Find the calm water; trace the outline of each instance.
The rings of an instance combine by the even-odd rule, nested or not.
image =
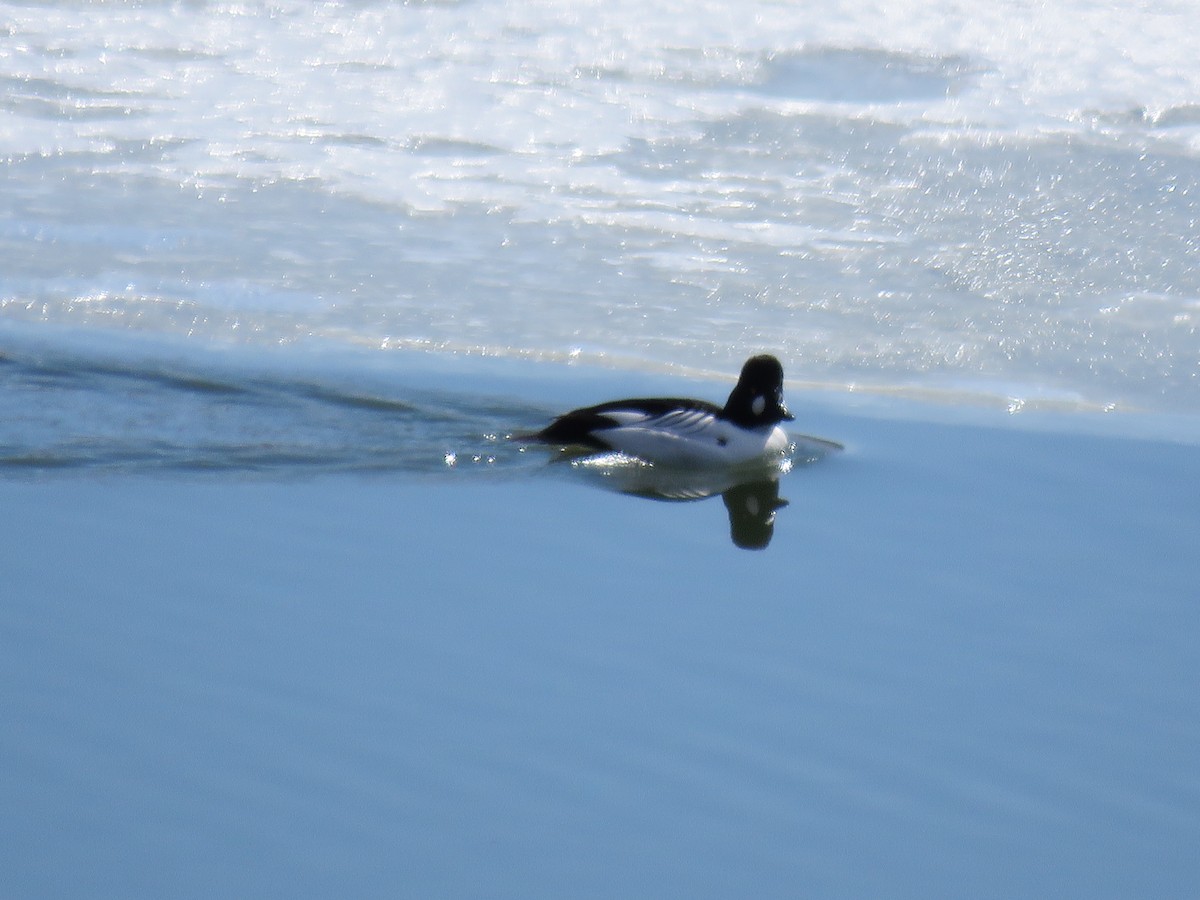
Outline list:
[[[1200,270],[1195,265],[1200,204],[1200,5],[853,4],[579,3],[103,4],[0,4],[0,720],[0,869],[15,896],[637,896],[1188,897],[1200,890],[1195,536],[1200,532]],[[617,396],[686,393],[720,401],[745,356],[767,350],[783,358],[797,429],[846,444],[840,454],[801,442],[792,470],[740,484],[650,479],[639,469],[561,464],[504,439],[564,409]]]
[[[1063,897],[1189,896],[1197,886],[1194,850],[1200,830],[1194,533],[1200,463],[1192,446],[973,426],[891,422],[818,410],[817,424],[852,441],[847,452],[785,475],[770,548],[752,552],[734,547],[723,502],[665,503],[618,495],[541,468],[518,476],[347,474],[279,481],[114,475],[0,483],[0,560],[7,588],[0,609],[0,704],[7,724],[0,752],[4,872],[14,896],[480,896]]]

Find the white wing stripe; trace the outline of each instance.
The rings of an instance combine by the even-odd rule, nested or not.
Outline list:
[[[649,427],[660,427],[681,434],[694,434],[710,428],[715,423],[715,417],[712,413],[701,410],[681,409],[664,414],[645,423]]]
[[[635,410],[629,410],[619,409],[619,410],[604,411],[603,416],[616,422],[618,426],[624,427],[646,423],[650,420],[650,416],[646,413]]]

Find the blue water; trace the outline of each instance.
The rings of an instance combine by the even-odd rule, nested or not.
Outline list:
[[[765,552],[734,547],[720,500],[661,504],[554,477],[429,479],[380,473],[282,481],[116,477],[3,483],[0,553],[7,589],[0,617],[5,881],[15,896],[329,896],[868,896],[1188,896],[1195,887],[1198,815],[1194,498],[1200,467],[1192,446],[970,426],[936,426],[824,413],[820,420],[861,446],[784,477],[772,544]]]
[[[523,4],[469,0],[439,4],[0,4],[0,604],[0,871],[14,896],[638,896],[1187,897],[1200,891],[1196,610],[1200,405],[1200,164],[1200,5],[898,3],[878,6],[685,3]],[[581,466],[507,439],[566,409],[621,396],[690,394],[720,403],[743,359],[761,351],[781,357],[799,444],[790,468],[742,483],[671,478],[614,462]]]

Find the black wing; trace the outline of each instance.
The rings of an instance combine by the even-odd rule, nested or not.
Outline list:
[[[580,446],[603,450],[613,449],[603,438],[603,431],[629,423],[628,414],[642,414],[648,421],[674,411],[697,411],[717,415],[721,413],[721,408],[706,401],[676,398],[635,398],[609,402],[572,411],[558,417],[547,427],[533,436],[537,441],[564,446]]]

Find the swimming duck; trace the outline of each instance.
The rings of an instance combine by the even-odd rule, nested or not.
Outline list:
[[[703,400],[671,398],[640,398],[612,401],[568,412],[528,438],[545,444],[624,453],[650,463],[673,465],[733,466],[762,460],[785,453],[792,442],[780,423],[794,419],[784,404],[782,392],[783,372],[780,362],[772,355],[758,355],[748,359],[723,408]]]

